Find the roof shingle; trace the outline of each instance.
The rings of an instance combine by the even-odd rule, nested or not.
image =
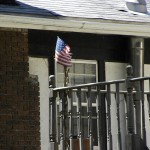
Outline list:
[[[73,0],[16,0],[19,5],[20,6],[0,6],[0,13],[13,13],[27,15],[35,15],[49,17],[54,17],[58,16],[71,17],[80,18],[85,19],[83,18],[98,19],[122,21],[143,22],[150,22],[150,13],[146,14],[136,13],[130,11],[126,8],[126,4],[124,0]],[[150,9],[150,3],[148,0],[147,7],[149,11]]]

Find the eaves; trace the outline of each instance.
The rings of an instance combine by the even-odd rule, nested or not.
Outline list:
[[[150,37],[150,24],[148,21],[147,23],[141,22],[122,21],[114,20],[94,19],[77,18],[63,17],[52,17],[34,16],[30,16],[6,14],[0,14],[0,27],[11,28],[31,29],[44,30],[62,31],[71,32],[91,33],[96,34],[109,34],[124,35],[137,36]]]

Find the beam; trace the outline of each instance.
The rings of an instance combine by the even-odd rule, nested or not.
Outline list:
[[[24,16],[6,15],[0,15],[0,27],[11,28],[33,29],[44,30],[62,31],[73,32],[89,33],[102,34],[108,34],[125,35],[142,36],[146,37],[150,37],[150,27],[149,29],[150,23],[144,23],[128,22],[116,21],[118,22],[110,21],[109,19],[109,21],[98,19],[100,20],[90,19],[85,19],[84,21],[78,18],[79,19],[73,18],[68,18],[66,19],[65,17],[57,18],[44,18]]]

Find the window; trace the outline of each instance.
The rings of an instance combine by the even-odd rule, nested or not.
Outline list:
[[[90,83],[97,82],[97,62],[93,60],[72,60],[72,67],[69,68],[69,82],[68,86],[73,85],[77,85],[86,83]],[[64,69],[62,65],[56,64],[56,86],[58,87],[62,87],[64,84]]]
[[[72,60],[72,65],[69,69],[69,81],[68,86],[78,85],[80,84],[93,83],[98,81],[97,68],[97,61],[95,60]],[[82,106],[83,112],[83,117],[82,115],[83,121],[84,130],[83,133],[84,137],[87,138],[88,125],[87,110],[86,105],[87,107],[86,98],[86,94],[87,93],[83,92],[81,94],[82,99],[82,103],[83,107]],[[64,85],[64,68],[62,65],[56,64],[56,86],[59,87],[63,87]],[[75,97],[76,97],[74,94],[73,113],[74,119],[73,123],[74,133],[75,137],[77,134],[77,130],[76,105],[76,101]],[[93,116],[96,116],[96,107],[93,107]],[[93,96],[93,103],[96,103],[94,95]],[[93,134],[96,134],[96,130],[94,130]],[[96,125],[95,119],[93,119],[93,123],[95,122]]]

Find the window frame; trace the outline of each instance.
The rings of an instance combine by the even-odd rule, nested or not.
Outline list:
[[[96,82],[98,82],[98,64],[97,60],[93,60],[79,59],[72,59],[71,62],[74,63],[78,63],[91,64],[95,64],[96,66],[96,73],[95,78],[96,76]],[[58,86],[57,77],[58,76],[57,69],[57,65],[58,65],[56,61],[55,63],[55,79],[56,87],[58,87],[57,84]],[[68,68],[70,68],[69,66]],[[62,74],[64,74],[63,72]],[[63,66],[62,65],[62,67],[63,67]]]

